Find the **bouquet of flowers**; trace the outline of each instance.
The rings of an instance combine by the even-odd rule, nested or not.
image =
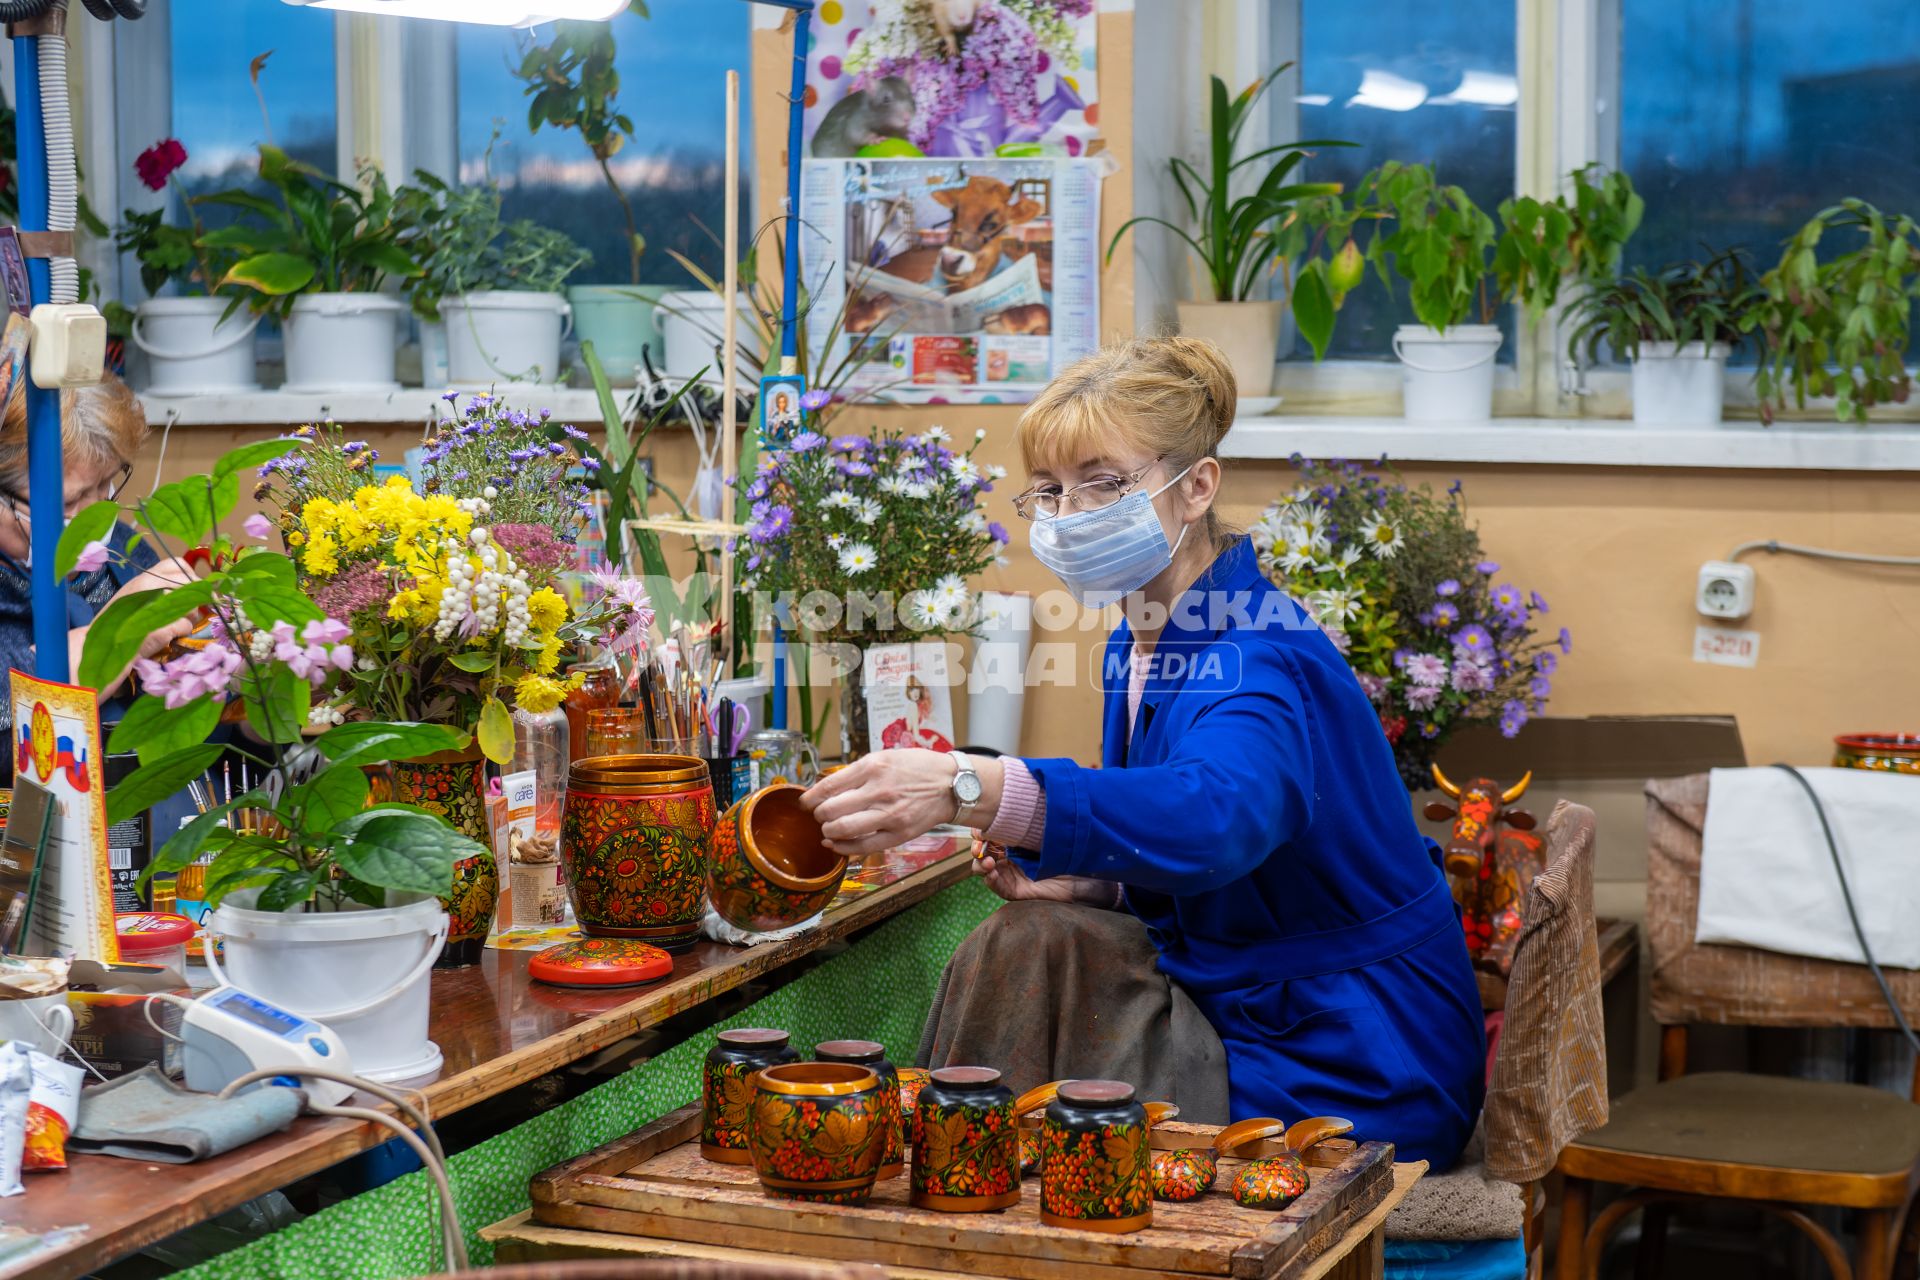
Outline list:
[[[846,62],[854,77],[848,91],[857,93],[888,77],[902,77],[911,86],[916,106],[908,137],[916,146],[943,154],[990,154],[996,145],[1038,140],[1052,123],[1085,104],[1062,77],[1055,77],[1053,91],[1044,104],[1039,97],[1043,68],[1069,72],[1080,66],[1074,22],[1092,12],[1094,0],[983,0],[976,10],[972,26],[955,51],[937,25],[926,0],[874,0],[872,22],[853,43]],[[963,149],[937,138],[943,128],[963,130],[982,146]]]
[[[981,511],[982,499],[1006,471],[973,460],[984,430],[963,454],[950,447],[951,437],[938,425],[917,436],[894,432],[827,438],[809,424],[784,447],[765,451],[745,492],[752,505],[742,577],[743,588],[772,598],[773,613],[811,642],[856,647],[969,632],[978,621],[978,600],[966,580],[994,562],[1009,533]],[[806,683],[801,682],[802,713],[810,733],[817,734]],[[823,407],[811,393],[804,404],[810,416]]]
[[[344,621],[357,659],[326,682],[311,714],[317,724],[368,718],[420,720],[471,727],[489,759],[506,764],[512,753],[511,708],[550,711],[580,680],[561,673],[562,659],[578,644],[636,645],[645,638],[654,616],[640,581],[602,574],[582,611],[576,612],[560,589],[588,503],[569,435],[585,438],[574,427],[548,427],[547,415],[508,410],[496,397],[481,395],[430,433],[423,460],[421,493],[401,475],[377,484],[367,481],[376,454],[361,441],[345,441],[333,424],[295,431],[306,447],[267,464],[260,496],[279,501],[281,532],[301,571],[302,585],[331,619]]]
[[[1443,499],[1405,484],[1381,461],[1375,469],[1344,461],[1310,462],[1295,455],[1304,483],[1291,496],[1268,506],[1250,532],[1263,572],[1304,607],[1341,649],[1376,709],[1409,789],[1425,788],[1437,747],[1454,728],[1471,723],[1495,723],[1512,738],[1547,700],[1559,658],[1572,648],[1568,630],[1542,639],[1545,599],[1500,579],[1500,565],[1485,556],[1456,482]]]

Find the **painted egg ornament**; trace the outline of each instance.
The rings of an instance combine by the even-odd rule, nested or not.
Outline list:
[[[1287,1153],[1250,1162],[1239,1170],[1232,1185],[1231,1192],[1235,1202],[1245,1208],[1265,1210],[1280,1210],[1290,1204],[1309,1188],[1307,1170],[1297,1154]]]
[[[1152,1185],[1155,1198],[1173,1202],[1182,1202],[1194,1199],[1214,1186],[1218,1170],[1216,1153],[1205,1148],[1155,1152],[1152,1161]]]

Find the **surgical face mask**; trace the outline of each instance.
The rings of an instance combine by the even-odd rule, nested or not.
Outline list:
[[[1170,546],[1152,503],[1154,498],[1178,482],[1191,470],[1191,465],[1152,493],[1137,489],[1107,507],[1035,520],[1030,540],[1035,557],[1057,576],[1083,606],[1102,608],[1145,586],[1170,565],[1187,531],[1183,527],[1179,540]]]

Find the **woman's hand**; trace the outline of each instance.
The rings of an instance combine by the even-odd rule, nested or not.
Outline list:
[[[876,751],[819,781],[805,792],[801,803],[822,825],[830,849],[849,856],[860,856],[896,847],[954,819],[956,806],[952,789],[957,763],[946,753],[912,748]],[[997,810],[1002,776],[999,761],[968,757],[982,780],[983,797],[968,819],[976,827],[986,827]]]
[[[988,853],[974,859],[973,873],[984,878],[987,885],[996,895],[1009,902],[1034,900],[1084,904],[1112,910],[1118,896],[1112,882],[1077,876],[1063,876],[1037,881],[1031,878],[1012,860]]]

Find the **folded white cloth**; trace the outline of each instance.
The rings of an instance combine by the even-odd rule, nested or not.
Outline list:
[[[740,929],[724,920],[709,904],[703,924],[703,931],[709,939],[726,944],[747,946],[763,942],[784,941],[816,927],[825,913],[819,913],[807,920],[786,928],[764,933],[755,933]]]
[[[1713,769],[1704,829],[1696,942],[1728,943],[1855,964],[1863,960],[1812,800],[1792,777],[1775,768]],[[1920,968],[1920,842],[1920,779],[1887,773],[1829,768],[1801,770],[1823,803],[1858,914],[1875,958],[1885,967]]]

